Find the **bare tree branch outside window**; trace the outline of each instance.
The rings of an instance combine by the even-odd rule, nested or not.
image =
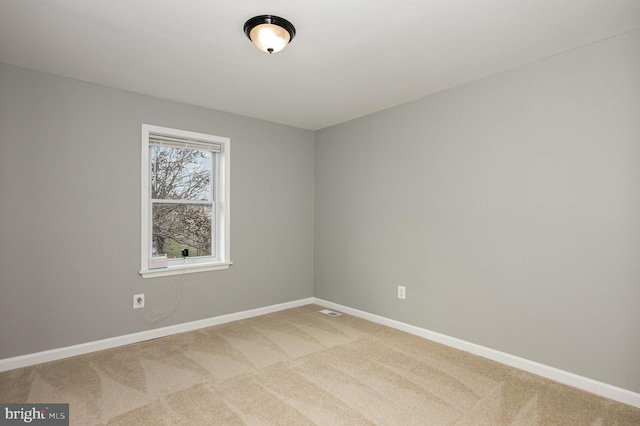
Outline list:
[[[212,178],[213,164],[211,152],[194,149],[157,146],[150,146],[152,211],[152,256],[166,255],[170,258],[182,256],[181,252],[185,248],[189,249],[190,256],[208,256],[215,255],[212,251],[212,219],[215,213],[213,201]]]

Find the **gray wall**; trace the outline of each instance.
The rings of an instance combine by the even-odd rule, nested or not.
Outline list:
[[[635,391],[640,393],[640,31],[635,31],[331,128],[316,132],[315,241],[314,296],[442,333]],[[396,286],[406,285],[407,300],[396,299]]]
[[[0,64],[0,359],[181,323],[312,296],[382,315],[640,392],[640,78],[640,32],[636,31],[322,131],[312,132],[129,93]],[[229,270],[187,275],[181,304],[173,315],[150,326],[131,307],[133,293],[146,293],[149,314],[172,308],[181,281],[176,277],[143,279],[139,276],[140,212],[140,126],[142,122],[231,137],[232,141],[232,258],[235,263]],[[396,285],[407,286],[407,301],[396,299]]]
[[[313,132],[133,94],[6,65],[0,64],[0,359],[291,301],[312,296],[313,260]],[[181,277],[140,278],[140,150],[141,122],[229,137],[232,141],[231,180],[232,242],[231,253],[234,264],[229,270],[185,275],[183,297],[174,315],[150,325],[142,319],[140,310],[132,310],[132,294],[145,293],[148,315],[155,316],[155,310],[167,311],[175,304]]]

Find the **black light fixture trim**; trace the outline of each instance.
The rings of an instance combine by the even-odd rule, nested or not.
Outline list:
[[[271,15],[261,15],[252,18],[246,21],[244,25],[244,31],[247,37],[251,40],[250,33],[252,29],[259,25],[264,24],[271,24],[276,25],[285,29],[289,33],[290,37],[289,43],[293,40],[296,34],[296,30],[292,23],[285,19],[277,16]]]

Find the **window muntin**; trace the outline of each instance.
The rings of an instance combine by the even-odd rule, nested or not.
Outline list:
[[[143,124],[142,150],[143,154],[142,173],[143,186],[142,225],[143,229],[142,244],[141,274],[145,277],[208,270],[227,268],[231,263],[229,259],[229,164],[230,139],[221,137]],[[151,259],[167,255],[167,267],[151,269]],[[181,252],[188,248],[189,256],[184,258]]]

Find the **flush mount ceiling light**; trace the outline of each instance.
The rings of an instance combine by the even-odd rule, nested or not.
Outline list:
[[[283,49],[295,37],[296,31],[294,26],[288,20],[272,15],[261,15],[249,19],[244,25],[244,31],[247,37],[261,50],[268,53],[274,53]]]

